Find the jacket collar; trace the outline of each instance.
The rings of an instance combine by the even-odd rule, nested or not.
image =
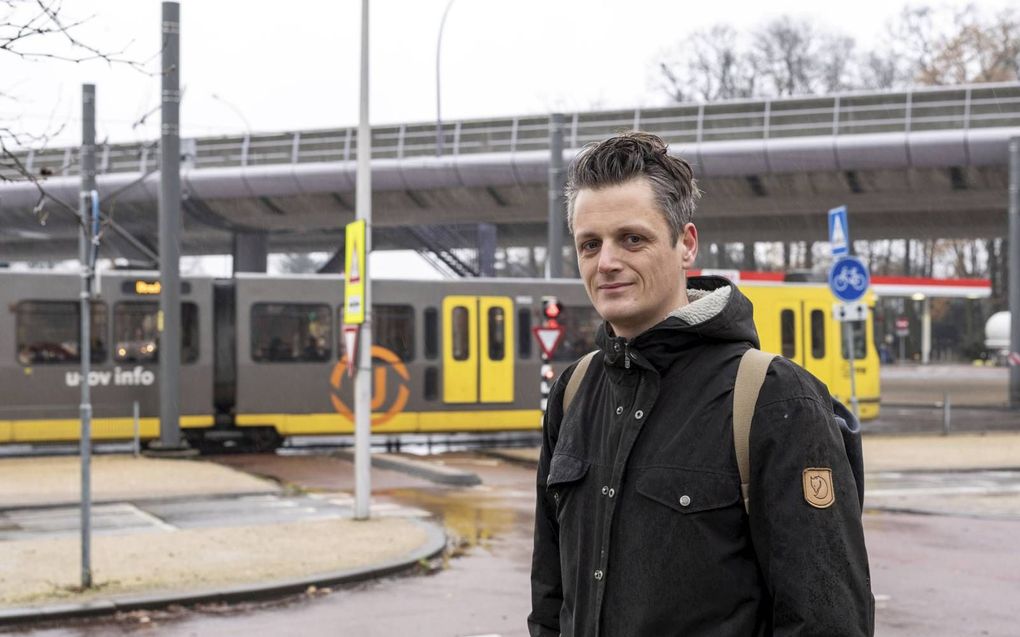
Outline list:
[[[604,353],[604,362],[607,367],[629,371],[637,367],[653,369],[660,372],[670,367],[676,359],[694,349],[713,342],[743,341],[758,348],[759,342],[753,320],[751,303],[729,280],[715,275],[688,278],[688,295],[692,302],[672,313],[659,323],[630,340],[615,335],[609,323],[603,322],[596,337],[597,344]]]

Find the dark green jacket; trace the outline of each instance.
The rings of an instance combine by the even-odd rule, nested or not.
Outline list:
[[[750,302],[734,288],[725,307],[714,317],[692,326],[673,316],[629,341],[600,330],[597,353],[566,415],[562,413],[562,395],[572,367],[554,384],[544,422],[544,442],[540,458],[532,580],[533,609],[528,620],[531,635],[602,635],[609,637],[808,635],[830,637],[873,634],[874,605],[856,487],[824,384],[781,356],[770,367],[756,406],[751,438],[751,515],[748,519],[742,503],[732,435],[733,384],[741,354],[758,343]],[[830,468],[836,500],[826,509],[810,505],[807,499],[804,471]],[[688,287],[711,289],[730,284],[724,278],[700,277],[689,280]]]

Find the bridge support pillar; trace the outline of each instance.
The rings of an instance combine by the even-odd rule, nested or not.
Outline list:
[[[268,249],[268,233],[256,232],[254,233],[235,233],[233,237],[233,272],[259,272],[263,273],[267,272]]]
[[[478,260],[479,276],[484,277],[495,277],[495,257],[497,240],[496,228],[495,224],[487,223],[480,223],[477,228]]]
[[[752,271],[757,269],[755,254],[755,242],[751,241],[743,242],[743,261],[741,269],[748,271]]]

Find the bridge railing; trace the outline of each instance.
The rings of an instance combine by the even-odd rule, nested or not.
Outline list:
[[[573,149],[624,130],[642,129],[660,135],[670,143],[680,145],[705,142],[928,131],[1020,126],[1020,82],[916,89],[897,92],[860,92],[831,95],[684,104],[656,108],[567,113],[566,145]],[[189,139],[181,140],[185,165],[196,168],[246,166],[274,164],[351,161],[356,158],[357,132],[355,128]],[[456,155],[548,150],[548,117],[541,114],[517,117],[445,122],[442,126],[442,155]],[[377,126],[372,128],[372,157],[397,159],[440,155],[435,122]],[[157,170],[159,155],[155,141],[142,144],[114,144],[101,146],[96,154],[100,173],[121,172],[147,172]],[[31,174],[74,175],[78,170],[78,148],[35,149],[17,153],[18,159]],[[17,178],[17,172],[3,168],[0,177]]]

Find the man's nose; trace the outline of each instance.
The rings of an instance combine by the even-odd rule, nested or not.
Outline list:
[[[613,272],[621,269],[620,256],[619,248],[613,242],[606,242],[601,247],[599,252],[598,271],[603,274]]]

